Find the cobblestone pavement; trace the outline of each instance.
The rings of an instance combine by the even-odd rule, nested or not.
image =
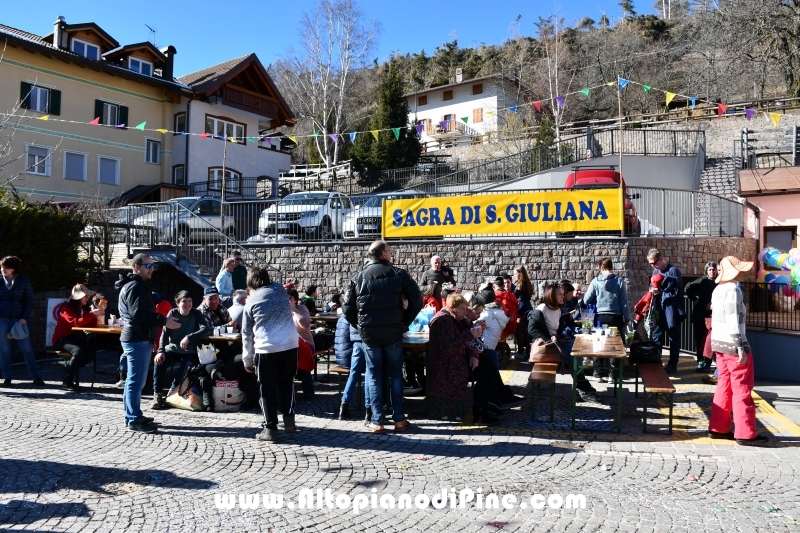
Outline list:
[[[259,417],[256,413],[218,414],[169,410],[155,413],[161,429],[151,436],[127,432],[122,419],[121,392],[111,386],[114,360],[103,354],[98,387],[78,395],[57,389],[57,364],[42,364],[46,389],[19,380],[14,389],[0,389],[0,530],[73,531],[320,531],[800,531],[800,428],[758,398],[759,430],[773,438],[769,448],[749,448],[704,437],[713,387],[702,385],[689,357],[683,359],[676,383],[675,433],[667,436],[664,404],[651,403],[652,430],[641,434],[641,400],[633,398],[633,382],[626,377],[622,434],[603,431],[612,428],[617,403],[599,383],[603,404],[583,404],[579,410],[579,431],[569,431],[568,376],[558,377],[556,423],[529,422],[529,404],[508,411],[502,427],[478,428],[469,421],[426,419],[422,398],[407,401],[407,411],[415,427],[406,434],[367,435],[359,420],[343,422],[333,419],[337,404],[336,382],[320,384],[316,400],[300,403],[299,432],[292,435],[281,432],[279,444],[258,443]],[[356,515],[351,508],[290,509],[301,489],[330,489],[334,497],[380,496],[433,495],[449,488],[516,497],[518,504],[509,509],[470,502],[462,508],[438,508],[420,499],[421,509],[366,509]],[[282,493],[286,499],[282,509],[244,508],[218,509],[215,495]],[[531,495],[584,495],[585,509],[531,508]],[[526,395],[527,363],[507,368],[502,376],[517,392]],[[546,394],[542,388],[538,405],[540,420],[544,419]]]

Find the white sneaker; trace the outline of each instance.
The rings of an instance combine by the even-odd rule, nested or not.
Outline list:
[[[124,389],[126,381],[127,380],[121,380],[114,384],[114,387],[120,389]]]

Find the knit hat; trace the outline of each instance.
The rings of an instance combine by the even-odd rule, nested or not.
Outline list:
[[[754,265],[754,261],[744,261],[739,259],[734,256],[726,256],[719,262],[719,274],[715,281],[718,284],[728,282],[734,280],[740,273],[750,271]]]
[[[94,295],[94,292],[90,290],[83,284],[78,283],[72,289],[70,300],[80,300],[87,296],[91,296]]]

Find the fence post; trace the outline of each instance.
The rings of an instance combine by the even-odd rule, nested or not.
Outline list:
[[[697,235],[696,226],[696,196],[695,191],[691,191],[691,223],[692,235]]]
[[[642,131],[643,141],[643,152],[646,157],[647,155],[647,131],[645,130],[640,130]]]
[[[665,235],[666,233],[666,191],[662,189],[660,192],[661,192],[662,200],[662,235]]]
[[[673,149],[673,156],[677,156],[677,132],[675,131],[673,131],[673,145],[672,143]]]
[[[763,288],[762,292],[764,296],[764,311],[765,321],[764,325],[765,331],[769,331],[769,299],[768,294],[769,296],[769,291],[766,284],[763,284]]]

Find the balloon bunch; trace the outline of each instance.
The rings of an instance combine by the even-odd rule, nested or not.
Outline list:
[[[758,271],[757,281],[769,285],[770,290],[775,291],[781,291],[784,295],[796,297],[800,296],[800,249],[794,248],[787,252],[783,252],[775,248],[770,247],[766,247],[757,255],[763,265],[774,268],[781,269],[780,271],[768,271],[762,268]]]

